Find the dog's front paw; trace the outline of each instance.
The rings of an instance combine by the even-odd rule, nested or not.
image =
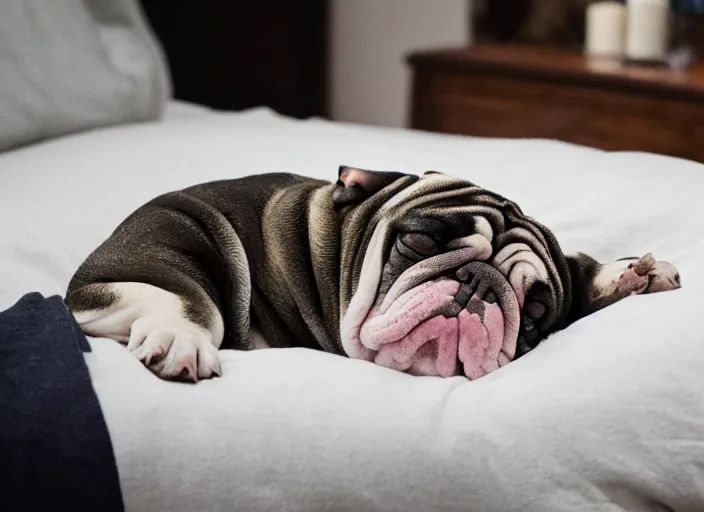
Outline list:
[[[617,288],[618,292],[624,296],[636,294],[641,294],[652,293],[671,290],[680,288],[680,277],[676,268],[670,263],[656,260],[651,253],[647,253],[646,255],[630,262],[618,279]]]
[[[157,316],[148,315],[138,319],[132,324],[127,348],[149,369],[159,377],[169,380],[183,380],[195,382],[199,379],[210,378],[221,374],[217,348],[213,345],[210,334],[207,330],[180,316]]]

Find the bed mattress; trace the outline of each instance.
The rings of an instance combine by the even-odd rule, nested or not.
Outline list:
[[[530,354],[481,379],[413,377],[364,362],[304,349],[220,351],[223,377],[195,385],[159,381],[115,341],[91,338],[86,360],[111,438],[127,510],[367,511],[480,511],[704,510],[704,335],[701,328],[704,254],[704,166],[692,162],[643,153],[612,153],[546,140],[501,140],[463,137],[282,117],[264,108],[227,114],[173,101],[161,122],[102,129],[24,148],[0,155],[0,309],[8,308],[29,291],[62,295],[75,268],[130,212],[156,195],[201,182],[267,172],[293,172],[334,181],[339,165],[419,173],[433,169],[463,177],[516,201],[524,212],[551,228],[565,251],[584,251],[602,261],[649,252],[678,266],[683,289],[660,294],[633,297],[583,319],[549,338]]]

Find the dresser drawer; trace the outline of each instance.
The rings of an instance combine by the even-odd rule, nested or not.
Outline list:
[[[477,136],[519,138],[550,138],[608,150],[645,151],[676,156],[704,162],[704,97],[684,91],[678,94],[655,88],[630,87],[580,79],[580,76],[561,76],[524,73],[510,73],[503,69],[489,70],[448,66],[415,66],[412,97],[411,126],[415,129]]]

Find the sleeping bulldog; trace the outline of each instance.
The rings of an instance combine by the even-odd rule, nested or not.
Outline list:
[[[195,381],[221,374],[218,348],[249,350],[262,347],[308,347],[370,361],[382,366],[418,375],[482,377],[532,350],[551,333],[628,296],[680,288],[680,278],[672,264],[657,261],[649,254],[602,264],[585,254],[565,255],[550,230],[524,214],[514,202],[467,181],[436,172],[418,176],[392,172],[377,172],[342,166],[336,184],[289,174],[270,174],[202,184],[158,197],[136,210],[80,266],[69,285],[65,302],[86,334],[120,340],[149,369],[161,378]]]

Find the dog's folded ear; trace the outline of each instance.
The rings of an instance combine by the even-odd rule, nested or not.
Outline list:
[[[334,190],[332,196],[333,203],[338,206],[350,205],[360,203],[385,187],[397,180],[408,175],[398,172],[374,171],[355,168],[342,165],[339,169],[338,179]]]

